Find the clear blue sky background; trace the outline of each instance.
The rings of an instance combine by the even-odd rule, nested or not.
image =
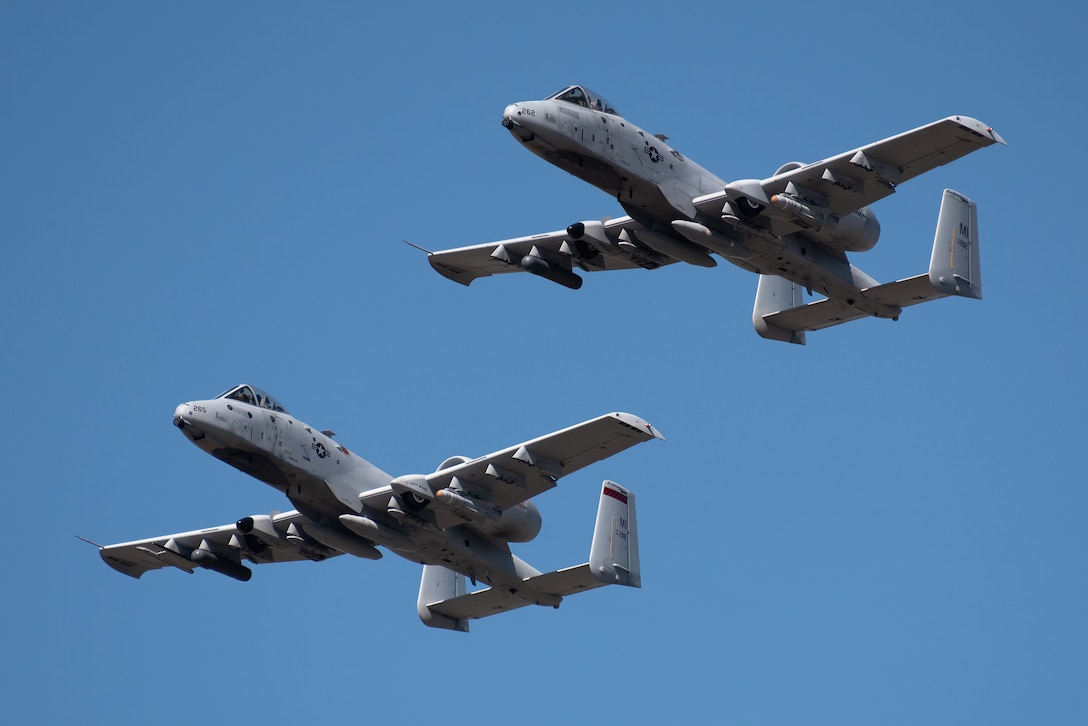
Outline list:
[[[752,724],[1082,724],[1088,722],[1088,583],[1084,325],[1085,9],[997,2],[792,3],[400,3],[377,9],[354,3],[3,3],[0,7],[2,311],[6,538],[0,700],[8,723],[116,723],[709,722]],[[875,207],[884,229],[880,245],[854,261],[879,280],[906,277],[926,269],[941,190],[951,186],[979,202],[985,300],[944,300],[909,310],[899,322],[868,320],[810,335],[807,348],[761,340],[750,328],[756,277],[727,264],[589,276],[578,293],[526,275],[479,281],[467,290],[438,276],[402,238],[434,249],[520,236],[622,212],[611,199],[524,151],[498,123],[507,102],[540,98],[572,82],[588,83],[629,118],[725,178],[765,177],[786,161],[820,159],[955,113],[979,117],[1009,140],[911,182]],[[475,623],[469,636],[424,628],[414,610],[420,568],[397,558],[259,567],[248,584],[210,573],[153,572],[138,582],[113,573],[75,534],[110,543],[229,522],[290,505],[274,491],[199,452],[169,424],[176,403],[210,396],[242,380],[267,388],[296,414],[393,474],[430,471],[449,454],[478,455],[616,409],[643,415],[667,435],[573,476],[538,501],[546,519],[541,538],[517,551],[543,570],[585,561],[600,479],[613,478],[638,492],[644,588],[610,588],[568,600],[558,612],[534,608]]]

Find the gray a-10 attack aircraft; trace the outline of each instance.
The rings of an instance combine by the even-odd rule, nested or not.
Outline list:
[[[192,573],[198,566],[247,582],[252,572],[242,562],[262,563],[326,559],[345,552],[367,560],[382,558],[381,546],[424,567],[416,609],[427,626],[468,632],[469,621],[532,604],[558,607],[564,596],[610,584],[641,587],[634,493],[611,481],[603,482],[588,563],[543,574],[510,552],[509,542],[528,542],[537,536],[543,519],[531,498],[556,486],[557,479],[633,446],[663,436],[647,422],[629,413],[611,413],[479,458],[449,457],[431,474],[392,477],[333,441],[331,431],[318,431],[293,417],[274,398],[252,385],[239,385],[212,399],[179,404],[173,422],[200,449],[283,492],[297,509],[289,512],[247,516],[233,524],[100,547],[101,559],[118,571],[138,579],[145,571],[171,566]],[[465,577],[492,587],[466,594]]]
[[[868,205],[894,193],[899,184],[971,152],[1005,140],[976,118],[953,116],[815,163],[788,162],[769,178],[726,182],[669,147],[665,135],[651,135],[620,116],[612,105],[584,86],[570,86],[544,100],[514,103],[504,110],[502,123],[524,147],[553,164],[615,197],[628,215],[616,219],[577,222],[560,231],[429,253],[430,264],[443,276],[467,286],[478,277],[523,270],[577,290],[583,281],[573,270],[653,269],[679,261],[704,267],[716,266],[712,253],[760,276],[753,314],[754,328],[765,338],[805,344],[805,333],[868,316],[897,319],[904,307],[950,295],[981,298],[976,205],[951,189],[944,192],[928,273],[883,285],[848,262],[847,253],[869,251],[877,242],[881,227]],[[804,304],[802,291],[819,292],[827,298]]]

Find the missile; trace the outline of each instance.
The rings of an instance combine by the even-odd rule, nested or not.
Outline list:
[[[195,564],[203,568],[215,571],[243,582],[251,580],[252,571],[248,568],[227,558],[221,558],[208,550],[197,548],[190,554],[190,560]]]
[[[306,534],[327,547],[368,560],[377,560],[382,558],[382,552],[375,547],[355,536],[326,526],[307,522],[303,527]]]
[[[583,282],[581,277],[559,265],[550,263],[539,256],[529,254],[521,258],[520,267],[530,273],[547,279],[574,290],[580,289]]]
[[[690,264],[703,267],[711,268],[717,265],[716,261],[703,251],[702,247],[691,244],[682,240],[678,240],[668,235],[650,230],[639,230],[635,234],[640,241],[661,253]]]
[[[773,206],[794,216],[819,226],[834,221],[830,216],[829,211],[807,205],[785,195],[778,194],[771,196],[770,201]]]
[[[345,514],[339,516],[339,521],[346,527],[360,536],[396,550],[413,551],[417,548],[416,544],[406,535],[386,525],[364,516]]]
[[[687,239],[700,246],[706,247],[726,257],[735,258],[746,258],[751,257],[751,252],[741,244],[699,223],[683,220],[674,220],[671,225],[675,230]]]
[[[502,514],[495,509],[482,504],[474,498],[456,492],[446,487],[436,492],[436,497],[442,502],[455,511],[464,512],[470,515],[474,515],[474,518],[484,520],[498,520]]]

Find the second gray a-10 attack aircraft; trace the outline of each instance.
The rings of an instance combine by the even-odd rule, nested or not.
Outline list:
[[[284,493],[296,509],[288,512],[247,516],[233,524],[99,547],[102,560],[121,573],[137,578],[149,570],[170,566],[191,573],[199,566],[247,582],[253,572],[243,564],[325,559],[344,553],[375,561],[383,556],[379,546],[424,566],[417,604],[418,615],[427,626],[467,632],[469,621],[532,604],[558,607],[565,596],[610,584],[641,587],[634,493],[616,483],[603,481],[588,563],[543,574],[510,552],[509,542],[530,542],[541,530],[542,516],[531,498],[556,486],[557,479],[633,446],[662,436],[647,422],[629,413],[611,413],[479,458],[449,457],[432,473],[392,477],[335,442],[331,431],[317,431],[288,413],[278,401],[253,385],[239,385],[212,399],[179,404],[172,421],[197,447]],[[467,593],[465,578],[490,584],[489,588]]]
[[[608,101],[585,87],[574,85],[540,101],[517,102],[506,107],[501,122],[519,142],[535,154],[616,198],[628,216],[570,224],[565,230],[429,253],[429,263],[443,276],[467,286],[478,277],[523,270],[576,290],[583,284],[574,267],[586,272],[635,268],[653,269],[679,261],[708,268],[717,265],[712,253],[760,276],[753,314],[754,328],[764,338],[805,344],[805,333],[868,316],[897,319],[904,307],[951,295],[982,298],[976,205],[951,189],[944,191],[928,273],[882,285],[848,261],[847,253],[871,250],[879,238],[880,226],[869,205],[894,193],[899,184],[978,149],[1005,141],[991,128],[974,118],[953,116],[815,163],[788,162],[767,178],[726,182],[668,146],[665,135],[652,135],[624,119]],[[803,290],[827,296],[805,305]]]

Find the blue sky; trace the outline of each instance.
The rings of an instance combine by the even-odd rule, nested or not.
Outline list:
[[[1082,219],[1084,8],[1023,12],[1022,5],[923,1],[907,5],[674,3],[402,4],[374,10],[357,3],[3,3],[0,7],[0,91],[5,101],[0,171],[4,364],[3,447],[9,528],[0,692],[9,721],[185,724],[211,717],[221,721],[708,721],[750,724],[1084,723],[1088,716],[1088,581],[1083,276],[1088,265]],[[951,186],[979,202],[985,300],[944,300],[909,310],[898,323],[868,320],[809,335],[807,348],[761,340],[750,328],[756,277],[727,264],[589,276],[578,293],[523,274],[458,286],[438,276],[403,239],[436,249],[519,236],[622,213],[610,198],[525,152],[498,123],[506,103],[542,97],[574,81],[596,88],[627,117],[726,179],[766,177],[787,160],[814,161],[955,113],[981,118],[1009,140],[914,180],[874,207],[884,228],[879,246],[853,260],[879,280],[902,278],[926,269],[941,190]],[[533,608],[475,623],[469,636],[424,628],[414,612],[419,567],[395,558],[259,567],[248,584],[209,573],[154,572],[137,582],[114,573],[75,534],[110,543],[227,522],[290,505],[273,490],[200,453],[169,424],[174,406],[246,380],[272,392],[293,412],[392,474],[428,472],[450,454],[479,455],[615,409],[635,412],[667,436],[571,476],[540,500],[545,529],[518,553],[543,570],[586,560],[599,480],[612,477],[638,493],[644,588],[610,588],[568,600],[558,612]]]

